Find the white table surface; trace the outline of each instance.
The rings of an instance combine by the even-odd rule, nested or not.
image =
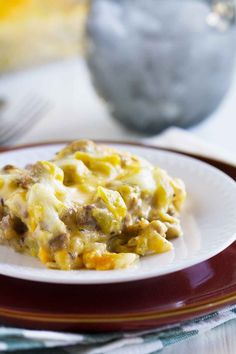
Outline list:
[[[41,120],[21,137],[13,142],[17,144],[49,140],[85,138],[106,138],[120,140],[142,139],[143,137],[125,129],[112,119],[102,100],[96,94],[92,87],[86,66],[82,59],[72,59],[67,61],[50,64],[37,68],[0,77],[0,97],[5,96],[10,104],[16,104],[25,97],[32,95],[38,95],[48,100],[52,108]],[[225,99],[214,114],[205,121],[198,125],[189,129],[194,135],[236,156],[236,74],[232,86]],[[182,343],[176,344],[162,351],[166,354],[195,352],[199,354],[236,354],[236,320],[221,326],[212,331]]]

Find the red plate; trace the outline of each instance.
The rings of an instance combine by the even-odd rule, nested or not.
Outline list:
[[[145,280],[126,283],[95,285],[65,285],[41,283],[16,279],[0,275],[1,286],[0,291],[0,319],[2,323],[18,326],[34,328],[69,331],[109,331],[146,329],[182,321],[208,313],[227,305],[236,302],[236,241],[231,246],[213,258],[187,269],[163,276]],[[227,164],[209,159],[195,156],[197,158],[217,167],[236,180],[236,168]]]

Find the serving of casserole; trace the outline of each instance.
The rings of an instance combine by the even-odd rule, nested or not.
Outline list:
[[[171,240],[181,235],[180,212],[186,197],[185,185],[180,179],[170,177],[166,171],[153,165],[143,158],[86,140],[80,140],[72,143],[61,149],[51,161],[42,160],[21,169],[8,164],[0,170],[0,242],[13,248],[17,251],[29,254],[36,257],[49,268],[66,270],[79,269],[88,269],[105,270],[125,268],[137,262],[138,258],[151,254],[157,254],[170,251],[173,247]]]

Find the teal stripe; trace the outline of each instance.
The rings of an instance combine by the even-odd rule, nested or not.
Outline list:
[[[27,339],[25,338],[14,337],[10,336],[12,337],[6,337],[1,341],[7,345],[7,351],[9,352],[19,350],[27,349],[31,349],[44,348],[45,346],[42,342],[34,340]]]
[[[166,347],[180,342],[191,338],[194,336],[198,335],[199,332],[196,330],[192,330],[194,331],[185,332],[179,333],[181,334],[174,336],[176,337],[162,338],[164,339],[159,338],[161,341],[163,345],[163,347]],[[155,351],[148,354],[159,354],[162,349]]]
[[[10,336],[18,336],[22,337],[23,330],[18,328],[14,328],[1,326],[0,329],[0,339],[1,337]]]
[[[174,332],[173,334],[173,332],[169,334],[169,333],[162,332],[160,333],[155,333],[143,336],[141,337],[143,338],[145,343],[157,341],[155,340],[161,340],[161,341],[172,336],[176,336],[180,334],[180,332]]]
[[[185,322],[185,324],[192,323],[190,324],[196,323],[200,323],[198,322],[204,321],[204,322],[215,318],[215,317],[219,316],[219,312],[218,311],[214,311],[216,312],[213,312],[209,314],[199,317],[196,318]]]
[[[175,336],[171,336],[164,338],[160,338],[164,346],[172,345],[173,344],[187,339],[198,334],[199,332],[196,330],[191,330],[193,331],[179,333],[179,334]]]
[[[117,340],[123,338],[123,333],[119,332],[114,332],[110,333],[104,333],[94,334],[90,334],[80,333],[83,335],[84,339],[83,338],[83,343],[87,344],[104,343],[114,340]]]

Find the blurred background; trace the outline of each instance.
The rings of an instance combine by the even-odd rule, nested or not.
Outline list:
[[[0,145],[8,145],[61,139],[93,138],[155,141],[167,129],[178,127],[186,132],[236,156],[236,121],[235,114],[236,92],[235,69],[235,0],[51,0],[0,0]]]

